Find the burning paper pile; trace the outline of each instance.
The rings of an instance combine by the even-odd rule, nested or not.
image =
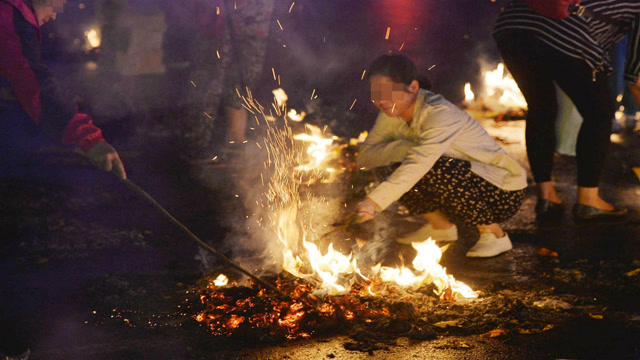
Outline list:
[[[264,229],[278,246],[281,256],[279,263],[286,272],[279,275],[294,279],[283,282],[281,278],[277,284],[282,293],[291,294],[291,300],[277,299],[265,289],[241,290],[252,293],[227,299],[230,288],[218,286],[223,279],[216,279],[201,296],[207,307],[196,319],[207,323],[216,334],[226,333],[246,322],[252,329],[271,326],[288,328],[291,339],[313,331],[301,329],[303,319],[317,325],[326,314],[351,319],[357,311],[364,318],[372,316],[388,316],[388,310],[370,308],[358,310],[357,299],[344,300],[353,296],[370,297],[387,296],[398,288],[413,291],[428,288],[432,295],[444,299],[474,298],[479,295],[466,285],[455,280],[439,263],[443,252],[432,239],[412,244],[417,253],[411,265],[394,268],[379,264],[372,268],[361,268],[352,252],[347,254],[337,250],[334,244],[321,244],[316,218],[319,213],[332,213],[334,217],[341,213],[343,203],[336,205],[324,198],[307,191],[305,198],[301,196],[300,186],[311,184],[309,179],[328,179],[321,174],[338,172],[327,164],[340,157],[342,146],[334,145],[337,138],[325,136],[319,128],[306,124],[304,133],[294,134],[287,118],[284,102],[280,102],[280,106],[274,106],[282,120],[263,122],[268,128],[263,142],[267,157],[264,167],[264,196],[259,205],[268,213],[268,221],[264,222]],[[244,104],[258,117],[268,117],[258,102],[248,96]],[[265,308],[264,312],[254,313],[259,304]],[[244,302],[252,309],[250,315],[244,308]]]
[[[484,109],[490,111],[500,113],[520,113],[527,109],[527,104],[514,79],[510,74],[505,74],[505,69],[504,64],[500,63],[495,69],[484,73],[484,90],[481,96],[476,96],[471,89],[470,83],[466,83],[464,89],[465,97],[464,104],[467,109],[474,110]]]

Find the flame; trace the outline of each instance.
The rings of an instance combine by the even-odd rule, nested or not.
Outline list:
[[[443,249],[439,248],[433,240],[412,244],[417,252],[411,267],[394,268],[378,266],[371,269],[360,269],[353,254],[344,254],[334,248],[334,244],[329,244],[324,251],[314,242],[317,232],[311,225],[314,211],[301,211],[304,204],[301,198],[299,186],[301,182],[295,180],[297,174],[303,171],[311,171],[319,173],[339,172],[327,164],[338,157],[340,149],[335,143],[336,137],[326,135],[324,130],[309,124],[305,124],[305,133],[295,134],[288,125],[283,111],[280,115],[284,120],[284,127],[275,126],[267,121],[268,130],[264,142],[268,157],[265,167],[271,170],[264,194],[264,208],[268,210],[269,221],[265,223],[273,234],[282,253],[282,268],[295,277],[306,279],[314,285],[300,291],[314,290],[319,293],[333,295],[344,294],[351,290],[353,284],[360,282],[364,293],[376,294],[386,286],[382,283],[389,282],[404,287],[414,288],[433,283],[437,294],[449,298],[461,297],[470,298],[477,297],[477,293],[464,284],[457,281],[439,264]],[[293,327],[305,313],[295,302],[286,305],[286,317],[277,319],[282,327]],[[249,95],[244,98],[246,107],[255,113],[256,117],[266,117],[264,108]],[[359,136],[358,141],[364,141],[367,135],[366,131]],[[234,323],[240,324],[242,320],[238,318]]]
[[[472,102],[475,98],[475,95],[471,89],[471,84],[467,82],[464,87],[464,91],[465,97],[464,101],[468,103],[468,102]]]
[[[304,111],[300,113],[299,113],[294,109],[289,109],[291,110],[287,113],[287,117],[293,121],[298,122],[300,122],[305,118],[306,114]]]
[[[298,164],[293,170],[294,177],[300,179],[300,183],[305,183],[309,184],[314,183],[319,179],[325,183],[330,183],[335,181],[337,176],[343,171],[329,165],[331,161],[336,161],[340,154],[341,148],[333,142],[339,138],[332,136],[327,138],[319,127],[309,124],[305,124],[305,132],[293,135],[293,139],[304,142],[306,150],[306,156],[298,156]],[[306,174],[311,177],[306,181],[302,181],[301,174]]]
[[[92,29],[90,30],[85,32],[85,36],[86,36],[88,41],[91,48],[95,48],[100,47],[101,43],[101,38],[97,30],[96,29]]]
[[[485,103],[489,108],[500,109],[527,109],[527,104],[513,77],[509,74],[505,75],[505,68],[503,63],[499,63],[496,69],[485,73]]]
[[[288,100],[288,96],[285,91],[281,88],[277,88],[279,89],[275,89],[271,92],[273,93],[276,104],[279,107],[285,107]]]
[[[368,136],[368,131],[364,131],[359,134],[358,138],[354,138],[350,139],[350,145],[355,146],[356,146],[364,142]]]
[[[227,285],[229,280],[224,274],[220,274],[213,282],[215,286],[223,286]]]
[[[465,284],[456,280],[453,276],[446,273],[446,269],[439,264],[444,249],[437,246],[434,240],[428,238],[425,242],[412,243],[412,247],[418,252],[412,263],[415,272],[404,267],[396,268],[380,267],[380,278],[385,281],[391,281],[403,286],[416,288],[426,283],[432,283],[437,287],[436,295],[443,295],[448,287],[456,294],[463,298],[477,298],[479,293],[474,291]]]

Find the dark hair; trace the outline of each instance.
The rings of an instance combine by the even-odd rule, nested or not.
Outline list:
[[[413,61],[408,57],[401,54],[387,53],[374,59],[367,72],[367,80],[376,75],[388,76],[393,81],[397,83],[401,83],[409,86],[413,80],[418,80],[421,88],[430,89],[430,82],[426,76],[418,74],[417,68]]]

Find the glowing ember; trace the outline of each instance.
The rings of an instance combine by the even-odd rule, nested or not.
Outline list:
[[[92,29],[90,30],[85,32],[85,36],[86,36],[88,41],[91,48],[95,48],[100,47],[101,43],[101,38],[97,30],[96,29]]]

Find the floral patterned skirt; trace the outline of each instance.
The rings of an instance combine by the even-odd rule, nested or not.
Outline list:
[[[467,161],[443,156],[437,160],[431,170],[397,201],[407,207],[412,216],[440,210],[453,220],[458,220],[469,226],[484,225],[505,221],[515,215],[519,209],[525,197],[525,189],[513,191],[509,191],[501,189],[471,171],[471,164]],[[374,169],[378,177],[383,179],[389,176],[400,164],[395,164]]]

